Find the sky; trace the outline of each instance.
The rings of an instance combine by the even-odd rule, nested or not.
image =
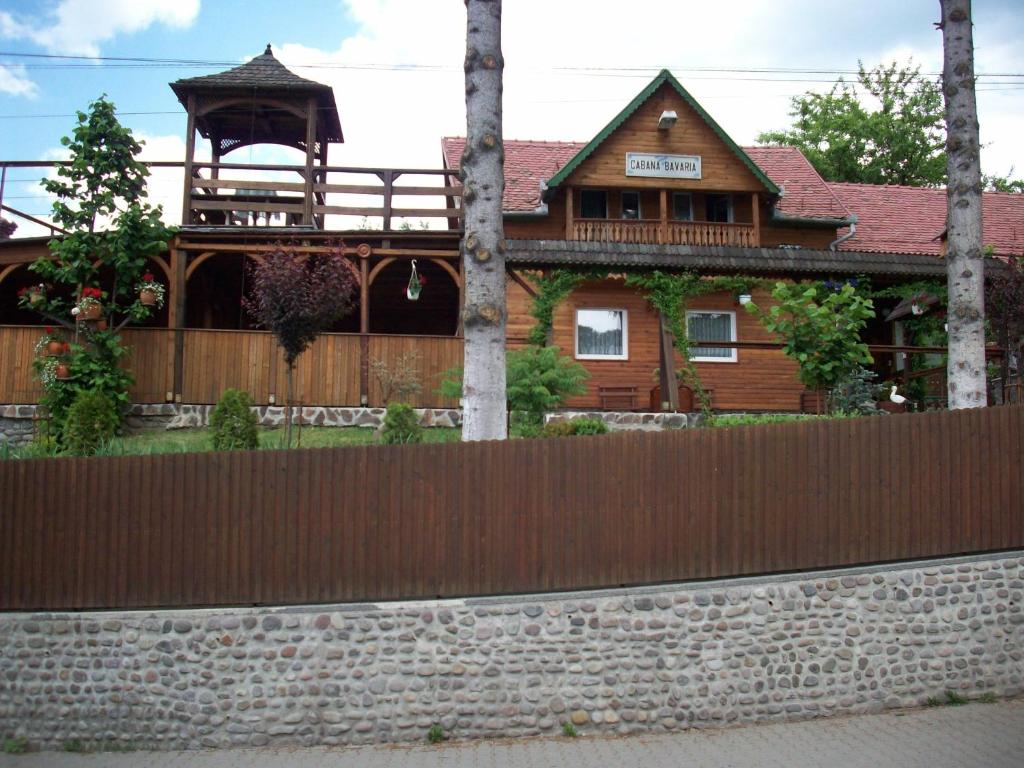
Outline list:
[[[284,6],[280,0],[0,0],[0,159],[48,159],[62,157],[60,139],[73,129],[75,112],[103,93],[117,105],[122,121],[146,142],[143,160],[182,160],[186,116],[167,83],[176,79],[221,71],[259,54],[269,41],[278,59],[298,74],[333,86],[346,142],[331,148],[330,163],[360,166],[441,167],[440,136],[465,134],[463,75],[465,12],[462,0],[291,0]],[[789,127],[790,98],[809,90],[827,91],[839,71],[911,59],[929,74],[941,71],[942,47],[937,0],[734,0],[718,3],[582,0],[505,0],[503,14],[504,138],[586,141],[593,137],[662,68],[669,68],[735,141],[748,146],[763,131]],[[1020,150],[1024,114],[1024,1],[976,0],[973,4],[983,171],[1024,177],[1024,154]],[[46,214],[50,204],[37,185],[39,170],[9,171],[5,202],[29,213]],[[168,170],[154,172],[149,193],[174,222],[180,214],[180,176]],[[224,159],[242,162],[296,162],[292,149],[245,149]],[[184,59],[198,64],[144,64],[106,60],[38,58],[39,54],[82,57]]]

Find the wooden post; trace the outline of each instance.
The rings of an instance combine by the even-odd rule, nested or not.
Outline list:
[[[327,166],[328,160],[328,150],[329,144],[325,138],[320,145],[320,153],[319,162],[321,169],[316,179],[321,183],[327,184],[327,172],[322,169]],[[326,229],[326,214],[320,214],[319,229]],[[324,204],[326,204],[326,193],[324,193]],[[314,201],[316,201],[316,194],[314,188]],[[314,213],[314,222],[316,222],[316,216]]]
[[[671,334],[664,319],[663,315],[658,313],[660,344],[660,372],[659,381],[662,391],[661,399],[663,403],[667,402],[671,411],[675,412],[679,410],[679,404],[678,381],[676,375],[674,363],[674,355],[675,351]]]
[[[186,146],[184,166],[184,185],[182,211],[182,225],[188,225],[192,224],[191,215],[192,182],[195,147],[195,115],[196,105],[195,94],[189,94],[187,101],[187,127]]]
[[[183,386],[183,372],[184,332],[186,309],[186,268],[187,252],[176,247],[178,243],[176,237],[170,251],[171,281],[170,291],[169,324],[174,334],[174,359],[172,399],[176,402],[181,402]]]
[[[386,231],[391,230],[392,201],[393,183],[395,176],[394,172],[389,169],[378,175],[384,183],[383,202],[383,216],[382,229]]]
[[[313,180],[314,154],[317,132],[317,101],[314,97],[307,100],[306,158],[305,171],[305,185],[303,211],[303,225],[309,225],[313,224]]]
[[[668,199],[667,190],[663,188],[660,191],[660,223],[659,238],[661,243],[664,244],[668,242]]]
[[[761,247],[760,219],[759,196],[757,192],[752,193],[752,210],[753,232],[753,247]]]
[[[565,191],[566,197],[565,239],[569,240],[573,239],[573,217],[574,191],[572,187],[567,187]]]
[[[360,253],[360,272],[361,276],[360,289],[360,404],[364,406],[368,405],[369,383],[369,286],[369,248],[365,256]]]

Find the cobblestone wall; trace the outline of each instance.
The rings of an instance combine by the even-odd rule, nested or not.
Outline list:
[[[67,739],[121,741],[140,747],[181,748],[278,744],[332,744],[420,740],[435,722],[456,738],[556,733],[568,721],[582,732],[629,733],[868,711],[919,704],[944,693],[1012,695],[1024,691],[1024,614],[1021,609],[1024,551],[1002,557],[791,577],[546,596],[402,604],[55,615],[0,614],[0,734],[59,749]]]

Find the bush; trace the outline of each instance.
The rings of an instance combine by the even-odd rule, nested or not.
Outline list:
[[[251,410],[252,402],[248,394],[241,390],[229,388],[223,392],[220,400],[211,413],[209,421],[212,433],[213,450],[249,450],[258,448],[258,420],[256,414]]]
[[[62,446],[65,452],[72,455],[83,456],[93,455],[105,444],[114,437],[120,424],[120,415],[115,401],[104,392],[98,391],[82,390],[77,393],[66,414],[62,434]]]
[[[542,437],[557,437],[606,434],[609,430],[607,426],[602,420],[594,418],[577,418],[571,420],[547,423],[541,433]]]
[[[417,416],[411,405],[403,403],[388,404],[380,440],[384,444],[402,444],[422,442],[422,429],[419,425]]]

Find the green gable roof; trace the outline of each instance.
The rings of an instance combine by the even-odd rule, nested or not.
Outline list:
[[[771,193],[780,195],[780,190],[768,177],[713,119],[667,69],[663,69],[634,99],[561,169],[546,183],[548,188],[544,195],[544,199],[549,201],[555,189],[567,179],[578,167],[586,159],[645,102],[654,94],[661,85],[668,83],[744,164],[765,187]]]

